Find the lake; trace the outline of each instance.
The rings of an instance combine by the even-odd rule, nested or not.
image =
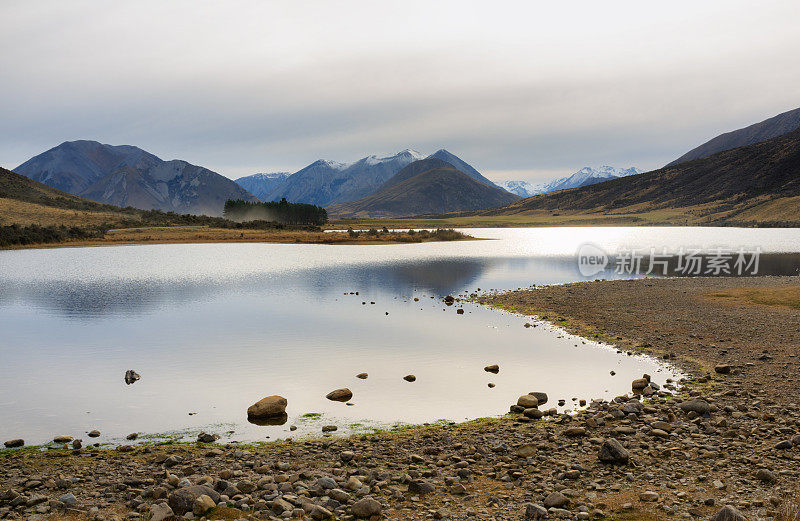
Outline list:
[[[504,414],[520,394],[542,390],[550,395],[549,407],[564,398],[564,409],[578,409],[573,399],[611,398],[629,391],[631,380],[649,372],[657,383],[679,376],[666,365],[566,334],[552,326],[522,327],[533,320],[471,304],[443,305],[444,295],[583,280],[575,254],[586,241],[609,253],[624,248],[665,248],[674,253],[682,247],[761,249],[761,273],[797,274],[800,229],[666,228],[549,228],[464,230],[469,234],[491,240],[392,245],[207,244],[127,246],[0,251],[0,441],[23,436],[28,444],[47,442],[60,433],[84,438],[90,429],[101,430],[100,443],[118,443],[133,431],[160,438],[193,439],[200,430],[221,435],[223,440],[254,441],[320,434],[322,425],[337,424],[340,433],[365,432],[402,423],[456,421]],[[246,422],[246,407],[273,393],[288,398],[286,425],[258,426]],[[353,390],[352,406],[326,400],[325,394],[343,386]],[[637,277],[608,268],[591,278]],[[126,370],[136,370],[143,378],[130,386],[122,380]],[[497,363],[500,374],[485,373],[483,366]],[[413,384],[402,380],[407,373],[417,375]],[[365,381],[354,376],[362,371],[370,374]]]

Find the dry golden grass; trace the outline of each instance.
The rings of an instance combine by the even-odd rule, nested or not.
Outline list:
[[[14,199],[0,198],[0,225],[18,224],[25,225],[56,226],[60,225],[75,226],[97,226],[107,223],[120,222],[123,218],[128,219],[135,218],[131,215],[112,212],[93,212],[61,208],[25,202]]]
[[[769,306],[774,307],[787,307],[793,309],[800,309],[800,286],[783,286],[781,287],[752,287],[734,288],[706,294],[705,297],[709,299],[727,303],[740,305],[744,304]]]
[[[321,244],[396,244],[414,242],[432,242],[438,239],[434,236],[420,240],[418,235],[414,238],[406,233],[382,233],[371,235],[362,234],[358,237],[352,237],[346,232],[320,232],[296,230],[273,230],[229,229],[187,226],[181,227],[176,226],[111,230],[102,238],[86,240],[72,240],[64,242],[22,246],[21,248],[39,248],[139,244],[202,243],[231,242]],[[466,235],[462,238],[468,240],[473,238]]]

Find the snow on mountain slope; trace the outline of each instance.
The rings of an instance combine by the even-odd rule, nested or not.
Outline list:
[[[535,185],[527,189],[529,196],[561,190],[586,186],[621,177],[642,173],[642,170],[632,167],[624,169],[620,169],[606,165],[596,169],[587,166],[582,168],[572,175],[549,182]]]
[[[497,183],[499,186],[509,192],[522,197],[528,197],[531,195],[531,191],[534,187],[529,182],[522,180],[515,181],[505,181]]]

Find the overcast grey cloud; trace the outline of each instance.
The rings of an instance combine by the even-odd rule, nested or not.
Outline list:
[[[715,135],[800,106],[800,2],[780,1],[571,2],[557,5],[542,2],[208,1],[139,1],[135,2],[10,0],[0,3],[0,164],[8,169],[65,140],[93,139],[112,144],[135,144],[165,159],[182,158],[232,178],[260,171],[294,171],[319,158],[349,161],[370,154],[389,154],[410,146],[425,153],[447,147],[493,179],[546,179],[575,171],[586,164],[655,169]]]

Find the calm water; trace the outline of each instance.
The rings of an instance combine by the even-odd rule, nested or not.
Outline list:
[[[44,442],[61,433],[86,438],[84,432],[97,428],[104,434],[98,441],[118,441],[130,432],[159,433],[174,431],[189,437],[204,429],[232,440],[260,440],[319,433],[322,425],[337,424],[342,433],[398,423],[464,419],[503,414],[521,393],[542,391],[574,408],[572,398],[612,397],[628,391],[631,380],[648,371],[659,384],[674,373],[652,360],[618,354],[616,350],[563,334],[550,326],[523,328],[528,319],[468,304],[463,316],[441,303],[441,296],[480,289],[503,289],[580,280],[574,253],[587,240],[611,252],[618,247],[698,247],[761,248],[764,253],[800,252],[800,230],[761,230],[718,228],[469,229],[470,234],[497,240],[403,245],[343,246],[252,244],[166,245],[11,251],[0,252],[0,440],[23,436],[29,444]],[[246,421],[246,407],[272,393],[287,397],[289,421],[283,426],[255,426]],[[324,399],[329,390],[347,386],[354,392],[353,407]],[[777,273],[797,273],[797,257],[785,256],[767,265]],[[128,387],[122,380],[127,368],[139,372],[143,379]],[[484,365],[499,363],[499,375],[483,372]],[[401,378],[411,372],[418,377],[412,384]],[[370,374],[366,381],[354,377],[362,371]],[[320,412],[321,418],[302,416]],[[602,277],[620,276],[608,271]]]

